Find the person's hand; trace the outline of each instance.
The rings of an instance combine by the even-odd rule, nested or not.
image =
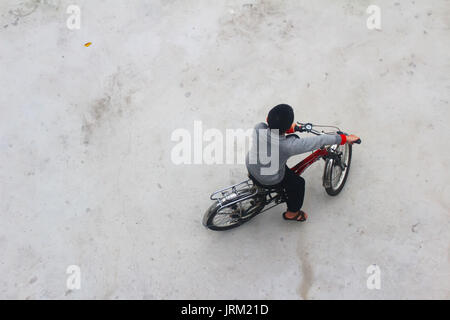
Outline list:
[[[357,137],[359,136],[353,135],[349,135],[347,136],[346,137],[346,142],[350,144],[352,144],[361,138]]]

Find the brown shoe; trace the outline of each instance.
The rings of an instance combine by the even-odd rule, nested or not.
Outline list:
[[[286,215],[287,212],[285,212],[283,213],[283,217],[285,220],[289,220],[302,222],[307,220],[308,216],[304,211],[300,210],[299,210],[295,216],[291,218],[287,218]]]

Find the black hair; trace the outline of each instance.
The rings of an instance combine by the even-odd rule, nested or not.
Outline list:
[[[290,105],[284,104],[280,104],[270,109],[267,119],[268,125],[270,129],[278,129],[281,134],[285,133],[291,126],[294,121],[294,113],[293,109]]]

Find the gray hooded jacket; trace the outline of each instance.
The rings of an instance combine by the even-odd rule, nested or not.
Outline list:
[[[287,160],[292,156],[315,150],[325,145],[340,144],[342,139],[340,135],[332,135],[324,134],[324,135],[301,138],[295,135],[286,136],[284,135],[279,135],[277,131],[270,132],[267,123],[259,123],[254,128],[252,136],[252,144],[246,158],[246,166],[250,174],[259,182],[264,185],[274,185],[278,183],[283,179]]]

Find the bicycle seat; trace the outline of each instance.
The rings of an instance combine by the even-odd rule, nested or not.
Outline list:
[[[249,173],[248,176],[252,181],[254,184],[263,189],[267,191],[272,192],[282,191],[282,187],[280,186],[275,185],[273,186],[264,185],[259,182]]]

